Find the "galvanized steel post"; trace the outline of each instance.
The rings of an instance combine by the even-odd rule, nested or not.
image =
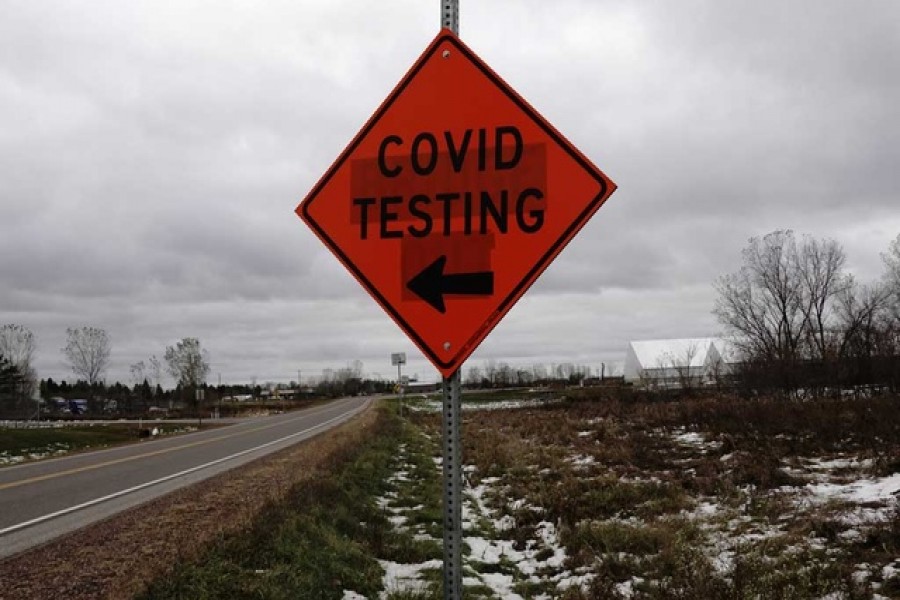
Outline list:
[[[444,28],[450,29],[454,34],[459,35],[459,0],[441,0],[441,27]]]
[[[462,596],[462,562],[461,558],[462,538],[462,494],[461,457],[461,426],[460,393],[461,383],[460,368],[448,378],[443,378],[442,384],[443,398],[442,408],[443,456],[442,464],[444,483],[444,560],[443,583],[445,600],[460,600]],[[459,0],[441,0],[441,28],[450,29],[454,34],[459,35]]]
[[[462,530],[461,422],[460,397],[461,379],[459,369],[451,377],[443,379],[442,427],[443,437],[443,455],[442,466],[444,482],[444,566],[443,579],[445,600],[460,600],[462,596],[462,562],[461,558]]]

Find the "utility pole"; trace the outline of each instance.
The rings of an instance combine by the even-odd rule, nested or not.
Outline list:
[[[217,408],[217,413],[216,418],[221,418],[222,399],[221,380],[221,373],[218,373],[217,398],[218,407]]]
[[[392,365],[396,365],[398,370],[397,385],[399,396],[399,414],[402,418],[403,408],[404,387],[401,370],[402,365],[406,363],[406,353],[392,353],[391,357]]]
[[[398,369],[398,375],[399,397],[399,414],[402,418],[403,412],[404,388],[403,380],[401,373],[401,369],[402,363],[398,363],[397,367]]]

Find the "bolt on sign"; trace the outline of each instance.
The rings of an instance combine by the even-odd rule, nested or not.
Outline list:
[[[295,211],[446,378],[452,375],[617,187],[450,31],[442,30]]]

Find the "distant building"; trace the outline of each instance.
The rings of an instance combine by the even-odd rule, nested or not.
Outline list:
[[[732,371],[739,357],[733,343],[723,338],[688,338],[686,339],[646,340],[630,342],[627,349],[624,370],[625,382],[652,387],[675,388],[681,387],[687,383],[691,385],[711,385]]]
[[[410,394],[416,393],[423,394],[434,393],[441,390],[441,383],[412,382],[407,385],[404,388],[405,393]]]

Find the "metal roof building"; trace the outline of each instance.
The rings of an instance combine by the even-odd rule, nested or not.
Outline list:
[[[737,360],[737,352],[732,343],[724,338],[686,338],[684,339],[646,340],[630,342],[627,349],[624,370],[624,378],[628,382],[666,387],[680,387],[688,381],[694,384],[705,384],[713,382],[717,376],[726,372]]]

